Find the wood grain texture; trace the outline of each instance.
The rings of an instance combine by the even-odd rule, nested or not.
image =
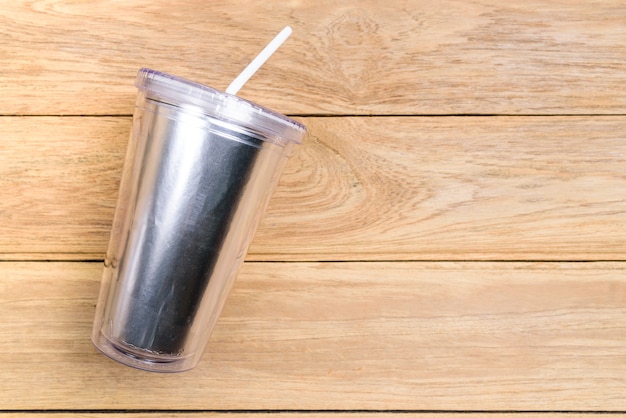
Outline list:
[[[621,0],[590,2],[581,0],[487,1],[446,0],[435,2],[425,0],[289,2],[252,1],[243,6],[237,2],[196,0],[184,2],[124,1],[1,1],[0,36],[2,67],[0,74],[0,114],[131,114],[135,93],[133,82],[138,67],[148,66],[224,89],[264,44],[287,23],[294,27],[294,35],[242,91],[243,96],[283,112],[299,114],[455,114],[480,113],[533,114],[626,113],[626,11]]]
[[[77,258],[93,258],[95,252],[104,254],[114,211],[124,155],[130,129],[130,121],[121,118],[37,117],[1,118],[0,123],[0,188],[2,195],[0,202],[0,215],[3,221],[0,225],[0,251],[9,258],[37,259],[58,257],[59,249],[66,248],[60,252],[74,253]]]
[[[51,0],[0,1],[0,227],[0,260],[36,260],[40,262],[0,262],[0,417],[113,418],[252,418],[269,414],[285,418],[345,418],[359,416],[382,418],[589,418],[626,409],[626,140],[626,8],[623,1],[543,0],[516,1],[450,0],[243,1]],[[98,353],[88,342],[102,268],[101,263],[40,261],[103,259],[108,237],[136,92],[133,84],[137,68],[147,66],[224,89],[255,54],[287,23],[295,29],[292,37],[242,90],[240,95],[286,114],[297,115],[310,129],[310,137],[289,162],[201,364],[190,372],[174,375],[149,374],[117,364]]]
[[[152,418],[156,416],[160,418],[266,418],[270,415],[275,418],[360,418],[364,417],[379,418],[396,418],[400,417],[411,418],[481,418],[485,417],[500,418],[600,418],[604,414],[592,413],[576,413],[568,412],[560,413],[556,412],[552,413],[520,413],[516,412],[488,413],[472,413],[462,412],[458,413],[448,412],[404,412],[400,413],[375,411],[317,412],[288,412],[284,411],[262,412],[168,412],[161,411],[151,412],[129,412],[117,413],[113,412],[101,413],[87,412],[61,413],[55,412],[42,412],[30,413],[26,412],[12,413],[4,413],[0,412],[0,416],[4,418],[39,418],[43,417],[66,418]],[[626,414],[616,413],[610,416],[617,418],[624,418]]]
[[[288,168],[251,249],[251,259],[312,259],[323,260],[362,259],[412,260],[481,259],[503,260],[560,259],[573,260],[624,259],[626,240],[626,144],[624,137],[626,118],[528,118],[512,117],[490,118],[390,118],[339,118],[305,119],[311,130],[311,138]]]
[[[626,220],[625,117],[428,117],[302,118],[311,133],[297,154],[290,161],[250,250],[248,260],[622,260],[626,251]],[[5,193],[0,201],[0,216],[8,221],[0,224],[0,254],[3,259],[101,259],[106,248],[130,122],[129,118],[99,117],[4,117],[0,126],[0,188]]]
[[[481,263],[246,263],[214,333],[202,363],[192,371],[175,375],[150,374],[120,365],[95,352],[88,340],[102,266],[98,263],[0,263],[0,404],[5,409],[83,409],[329,410],[626,410],[626,325],[626,263]]]

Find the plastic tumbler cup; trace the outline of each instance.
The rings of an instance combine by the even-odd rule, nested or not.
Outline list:
[[[124,364],[149,371],[177,372],[193,368],[200,359],[285,163],[295,144],[301,143],[306,131],[304,126],[291,119],[243,99],[178,77],[147,69],[140,69],[136,81],[138,92],[131,136],[128,146],[92,333],[92,342],[105,355]]]

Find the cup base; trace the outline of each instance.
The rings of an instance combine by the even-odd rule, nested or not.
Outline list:
[[[112,341],[101,333],[92,337],[92,342],[96,349],[109,358],[125,365],[146,371],[165,373],[174,373],[189,370],[195,366],[190,357],[172,356],[157,354],[130,346],[121,342]]]

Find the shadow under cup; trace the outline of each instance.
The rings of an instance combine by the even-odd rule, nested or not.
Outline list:
[[[92,342],[102,353],[124,364],[149,371],[174,372],[190,369],[198,363],[287,159],[294,145],[301,143],[306,131],[302,125],[282,115],[242,99],[184,79],[148,69],[140,69],[135,83],[139,90],[105,265],[92,333]]]

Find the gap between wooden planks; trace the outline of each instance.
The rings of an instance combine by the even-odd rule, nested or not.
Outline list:
[[[119,365],[96,352],[88,341],[102,267],[101,263],[35,262],[4,262],[0,264],[0,405],[7,410],[49,409],[244,410],[379,410],[626,411],[626,324],[626,262],[573,263],[411,262],[329,263],[245,263],[201,364],[193,371],[175,375],[150,374]]]
[[[2,71],[0,75],[0,114],[130,114],[136,93],[133,83],[137,68],[145,66],[183,76],[223,90],[259,50],[287,23],[294,28],[294,35],[241,92],[242,96],[284,113],[317,114],[620,114],[626,113],[626,35],[624,28],[626,13],[622,0],[595,2],[579,0],[524,1],[520,2],[445,0],[434,2],[426,0],[397,1],[360,0],[309,2],[291,2],[280,7],[268,2],[248,2],[245,7],[229,1],[187,1],[184,8],[173,2],[147,2],[132,0],[111,6],[107,1],[75,2],[4,2],[0,23],[0,43],[2,47]]]
[[[300,117],[311,133],[287,167],[247,257],[251,260],[622,260],[626,251],[626,171],[624,167],[626,117],[579,117]],[[5,220],[0,226],[0,252],[2,259],[102,259],[106,248],[130,124],[128,117],[3,117],[0,126],[0,215]]]
[[[492,418],[596,418],[600,415],[607,415],[600,412],[576,413],[568,411],[559,413],[560,412],[474,412],[469,411],[457,412],[435,411],[431,412],[379,411],[365,411],[361,410],[351,411],[268,411],[258,412],[250,411],[240,412],[222,411],[218,412],[208,411],[171,412],[159,410],[160,411],[134,412],[84,412],[80,411],[74,412],[41,411],[35,412],[0,413],[3,418],[39,418],[47,416],[58,418],[152,418],[156,417],[163,418],[266,418],[270,415],[275,418],[349,418],[360,417],[385,418],[482,418],[486,416]],[[610,416],[617,418],[626,416],[626,413],[617,413]]]

